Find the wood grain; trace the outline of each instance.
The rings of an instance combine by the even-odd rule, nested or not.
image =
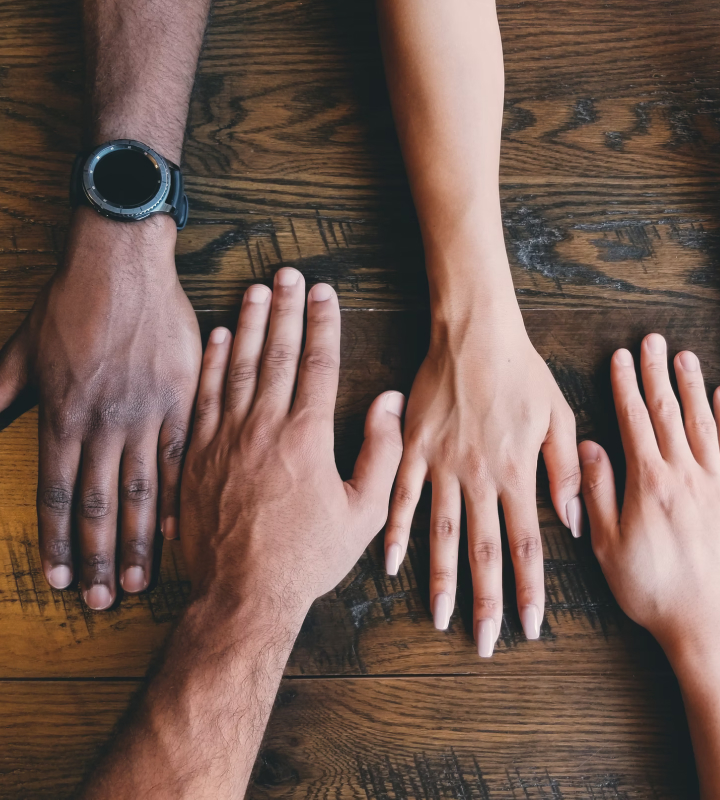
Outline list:
[[[686,727],[674,725],[681,704],[676,684],[665,678],[650,679],[642,684],[609,675],[598,681],[569,674],[553,678],[538,674],[532,683],[521,684],[509,677],[406,679],[295,679],[282,682],[248,795],[251,800],[278,798],[351,798],[355,800],[426,800],[430,798],[464,798],[468,800],[543,800],[547,798],[610,800],[671,800],[692,797],[694,777]],[[139,684],[132,682],[27,682],[0,683],[0,754],[0,798],[67,798],[95,758]]]

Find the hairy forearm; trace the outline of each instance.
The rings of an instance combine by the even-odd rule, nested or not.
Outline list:
[[[378,0],[378,15],[387,76],[397,128],[422,231],[433,306],[453,295],[460,297],[476,290],[477,296],[511,298],[512,288],[504,245],[499,196],[499,162],[504,90],[503,56],[494,0]]]
[[[179,164],[191,90],[210,4],[208,0],[84,0],[85,43],[88,71],[89,145],[115,138],[138,139]]]
[[[249,602],[234,610],[203,600],[192,605],[171,638],[160,671],[151,683],[134,716],[125,724],[109,755],[89,781],[82,796],[83,800],[161,798],[206,798],[214,800],[243,797],[285,665],[304,615],[296,611],[276,612]]]

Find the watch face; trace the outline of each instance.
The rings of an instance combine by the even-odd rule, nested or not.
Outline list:
[[[88,158],[83,169],[83,185],[86,195],[94,207],[103,214],[117,219],[132,220],[142,219],[163,209],[170,187],[170,172],[166,161],[147,146],[133,140],[114,140],[97,148]]]
[[[128,208],[134,208],[145,205],[157,195],[161,185],[161,177],[159,167],[146,154],[133,149],[116,149],[106,154],[99,160],[94,168],[94,185],[99,195],[111,204]]]

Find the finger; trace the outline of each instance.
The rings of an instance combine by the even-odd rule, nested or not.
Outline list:
[[[81,457],[81,441],[66,435],[59,435],[45,419],[45,415],[41,412],[39,428],[39,450],[37,508],[40,555],[46,580],[55,589],[65,589],[73,581],[73,565],[71,540],[73,496]]]
[[[463,486],[468,526],[468,551],[473,583],[473,625],[479,657],[490,658],[501,629],[503,612],[502,569],[501,540],[497,494],[479,493],[470,488]]]
[[[541,449],[548,475],[551,495],[556,512],[561,521],[570,529],[574,538],[581,537],[583,516],[581,502],[579,497],[581,482],[581,476],[578,459],[575,423],[574,415],[563,398],[562,402],[553,408],[548,433]]]
[[[427,465],[424,459],[406,452],[401,462],[391,500],[384,541],[386,570],[388,575],[393,576],[397,574],[406,552],[415,510],[420,498],[427,474]]]
[[[535,481],[527,481],[524,485],[513,491],[503,491],[501,498],[515,575],[518,609],[525,635],[529,639],[539,639],[541,622],[543,618],[545,595],[544,586],[543,553],[537,513]]]
[[[123,452],[121,468],[120,513],[121,528],[120,545],[120,584],[125,592],[136,593],[143,591],[149,584],[151,576],[154,540],[157,523],[158,476],[157,459],[158,430],[151,430],[142,437],[127,442]]]
[[[232,346],[232,336],[226,328],[219,327],[211,332],[204,355],[197,394],[193,431],[192,446],[201,450],[212,441],[220,425],[223,411],[227,370]]]
[[[161,427],[158,444],[157,459],[159,467],[160,489],[159,515],[161,533],[165,539],[171,540],[177,537],[179,532],[179,516],[181,476],[185,453],[187,448],[192,410],[192,398],[189,394],[184,398],[179,400],[168,413]],[[226,364],[229,357],[230,343],[226,342]]]
[[[430,597],[435,629],[445,630],[448,626],[455,602],[455,595],[457,583],[457,568],[462,498],[458,480],[453,476],[439,476],[432,479],[432,501],[430,535]]]
[[[27,330],[27,325],[25,321],[15,332],[0,350],[0,411],[4,410],[11,405],[28,383]]]
[[[387,518],[389,498],[402,454],[401,416],[404,406],[404,396],[398,392],[390,391],[382,394],[374,400],[367,413],[365,425],[365,438],[356,462],[352,478],[346,484],[346,489],[350,494],[359,523],[373,530],[368,540],[382,528]]]
[[[115,573],[115,557],[118,516],[118,484],[120,464],[123,447],[122,441],[107,437],[92,440],[83,444],[80,483],[77,508],[77,526],[81,559],[80,564],[81,587],[86,605],[93,610],[104,610],[112,605],[116,596]]]
[[[313,286],[308,296],[306,341],[298,376],[298,383],[295,401],[293,405],[293,413],[304,413],[310,411],[320,414],[332,424],[336,400],[339,374],[340,352],[340,311],[337,295],[329,285],[320,283]]]
[[[274,289],[268,335],[263,352],[258,387],[253,407],[268,415],[285,415],[289,411],[296,379],[303,332],[303,321],[305,301],[304,290],[305,283],[302,274],[295,269],[286,267],[279,270],[275,277]]]
[[[604,449],[593,441],[584,441],[578,446],[582,473],[582,493],[589,520],[593,549],[602,564],[602,557],[607,547],[613,546],[619,535],[619,513],[612,465]]]
[[[239,318],[226,384],[225,413],[240,422],[245,418],[252,404],[257,388],[258,375],[263,347],[265,343],[270,312],[270,302],[272,294],[268,287],[259,284],[252,286],[245,292]]]
[[[640,460],[645,461],[660,457],[659,450],[648,411],[640,393],[631,353],[625,349],[619,349],[614,353],[611,363],[611,379],[614,401],[624,450],[627,459],[636,461]]]
[[[675,356],[674,364],[682,406],[686,436],[692,452],[696,460],[707,469],[717,469],[720,465],[720,450],[718,446],[718,431],[708,399],[699,360],[693,352],[684,351]]]
[[[641,371],[647,407],[661,454],[666,460],[689,454],[689,449],[682,421],[679,403],[671,386],[667,363],[667,348],[664,338],[655,332],[645,337],[641,349]]]

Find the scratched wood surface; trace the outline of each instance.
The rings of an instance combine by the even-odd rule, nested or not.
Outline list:
[[[548,614],[538,643],[525,642],[514,607],[512,573],[506,572],[505,619],[496,654],[490,663],[476,660],[471,635],[468,566],[462,563],[457,606],[447,633],[433,630],[427,593],[429,497],[421,504],[408,557],[397,579],[385,576],[379,539],[338,589],[316,603],[297,641],[250,792],[254,798],[327,796],[388,800],[431,798],[686,798],[694,794],[684,721],[675,683],[656,644],[617,610],[586,540],[573,541],[552,513],[541,466],[538,493],[545,559]],[[665,333],[672,349],[692,346],[705,361],[708,386],[720,383],[720,13],[711,0],[498,0],[507,72],[501,180],[506,239],[517,292],[530,334],[578,415],[579,435],[597,437],[618,457],[618,436],[609,404],[608,359],[616,346],[636,345],[650,329]],[[336,3],[331,0],[217,0],[192,100],[184,160],[193,214],[178,243],[177,266],[205,333],[216,323],[232,324],[244,288],[288,263],[337,287],[343,307],[343,366],[336,427],[338,466],[347,474],[361,440],[363,415],[374,395],[388,388],[408,389],[427,337],[427,300],[420,240],[386,95],[371,2]],[[104,614],[88,613],[75,591],[53,592],[41,577],[35,526],[36,411],[0,415],[0,782],[0,798],[67,797],[92,762],[186,601],[188,584],[178,546],[166,547],[151,591]],[[68,218],[66,192],[70,163],[81,141],[82,61],[79,6],[74,0],[4,0],[0,5],[0,343],[9,336],[61,259]]]

